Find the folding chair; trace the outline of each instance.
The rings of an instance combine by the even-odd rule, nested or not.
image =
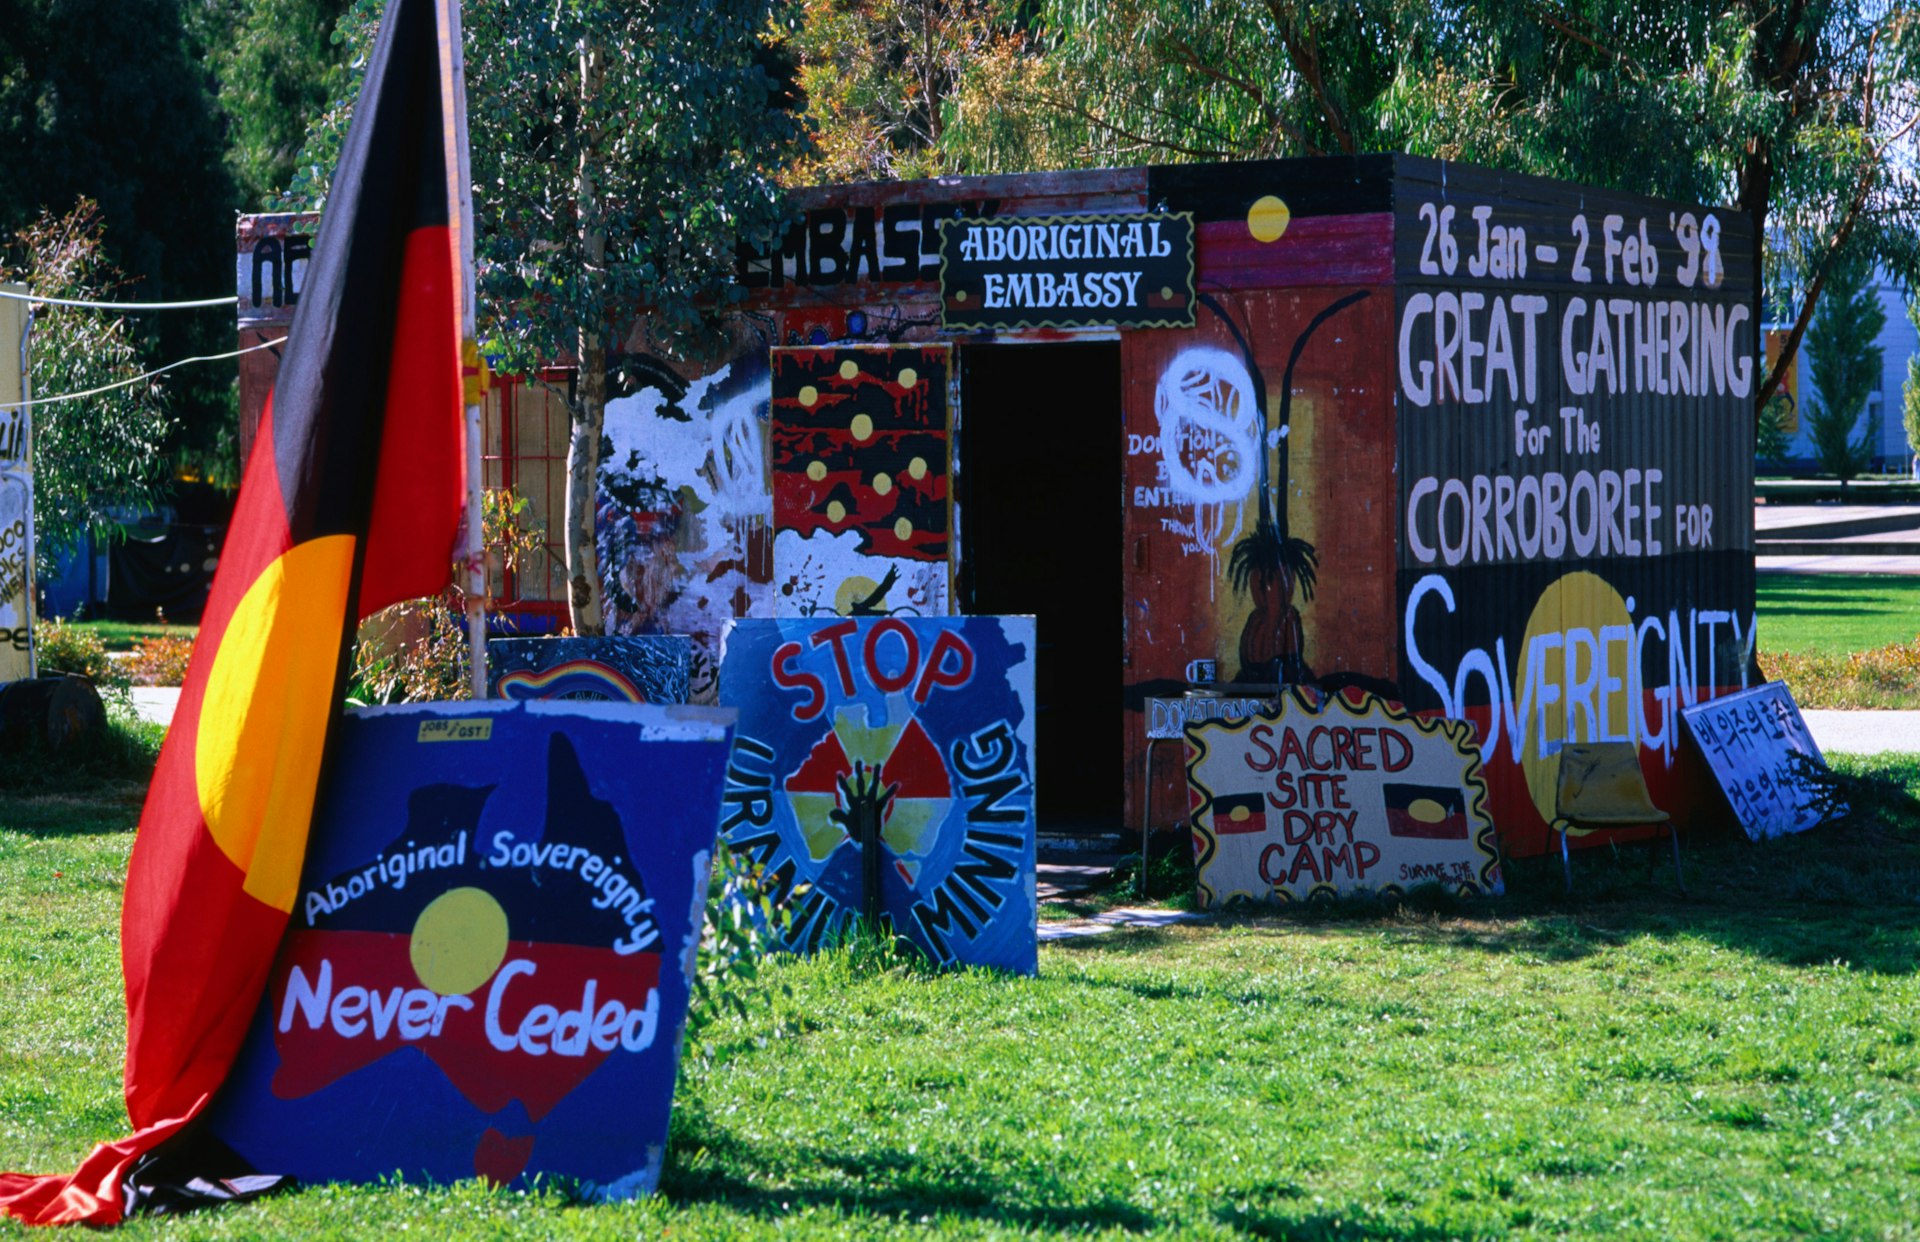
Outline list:
[[[1567,894],[1573,893],[1568,837],[1625,827],[1663,827],[1671,844],[1678,887],[1685,894],[1677,835],[1670,815],[1653,804],[1641,769],[1637,747],[1631,742],[1568,743],[1561,747],[1555,810],[1551,830],[1558,833]]]

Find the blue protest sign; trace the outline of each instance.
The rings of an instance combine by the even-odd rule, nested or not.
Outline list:
[[[660,1173],[729,743],[732,712],[603,702],[491,702],[368,708],[341,721],[337,764],[323,793],[291,924],[241,1056],[209,1114],[209,1129],[256,1169],[312,1181],[367,1181],[394,1175],[445,1181],[481,1176],[504,1185],[542,1174],[563,1176],[606,1199],[651,1192]]]
[[[806,952],[855,925],[872,895],[886,923],[938,962],[984,965],[1030,974],[1037,968],[1035,887],[1033,619],[1025,617],[845,617],[735,621],[723,642],[719,700],[740,712],[734,757],[728,772],[722,832],[732,849],[765,868],[776,896],[792,899],[788,947]]]

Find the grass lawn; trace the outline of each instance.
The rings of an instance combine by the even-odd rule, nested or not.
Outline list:
[[[1882,575],[1808,575],[1757,574],[1756,598],[1761,651],[1855,653],[1895,643],[1911,643],[1920,633],[1920,578]]]
[[[108,651],[131,651],[137,641],[165,636],[181,637],[190,640],[197,634],[197,626],[190,624],[159,624],[155,622],[133,622],[89,619],[72,623],[98,635]]]
[[[1920,709],[1920,578],[1895,576],[1760,574],[1757,579],[1759,656],[1768,677],[1787,681],[1801,706],[1811,708]]]
[[[1126,932],[1042,948],[1039,979],[929,972],[849,952],[775,964],[769,973],[792,990],[774,1014],[720,1024],[713,1064],[683,1081],[662,1194],[644,1203],[596,1207],[463,1186],[312,1189],[228,1212],[131,1224],[126,1237],[390,1236],[406,1229],[456,1237],[1097,1236],[1328,1239],[1553,1236],[1669,1238],[1920,1237],[1920,816],[1898,786],[1880,785],[1889,800],[1870,818],[1762,847],[1727,841],[1688,843],[1689,899],[1634,857],[1579,859],[1578,901],[1561,900],[1557,867],[1516,864],[1508,898],[1467,905],[1243,913],[1209,925]],[[93,1140],[121,1134],[118,888],[137,806],[128,788],[0,801],[0,1168],[70,1168]],[[1920,756],[1841,762],[1920,790]]]

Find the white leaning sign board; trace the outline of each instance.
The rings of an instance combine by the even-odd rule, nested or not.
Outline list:
[[[1758,841],[1807,830],[1823,822],[1824,813],[1841,813],[1845,808],[1822,800],[1808,777],[1808,765],[1824,770],[1825,761],[1785,683],[1773,682],[1683,709],[1682,716],[1748,837]]]
[[[29,411],[21,405],[27,394],[21,345],[25,322],[25,303],[15,298],[0,299],[0,684],[33,676],[31,644],[32,618],[32,489]],[[18,286],[8,285],[9,292],[25,292]]]

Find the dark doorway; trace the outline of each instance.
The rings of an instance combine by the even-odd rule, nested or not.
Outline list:
[[[995,615],[1032,614],[1038,618],[1036,737],[1039,823],[1043,832],[1107,837],[1119,831],[1122,799],[1122,477],[1123,421],[1118,343],[1064,344],[964,346],[959,351],[961,379],[958,462],[962,598],[969,613]]]

